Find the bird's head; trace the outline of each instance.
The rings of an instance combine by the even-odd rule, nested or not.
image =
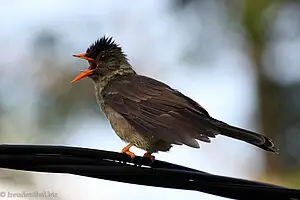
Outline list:
[[[117,71],[123,65],[128,63],[126,56],[123,52],[121,47],[110,37],[106,37],[104,36],[96,41],[87,49],[85,53],[76,54],[72,56],[87,60],[90,66],[87,70],[82,70],[80,74],[72,81],[72,83],[77,81],[85,77],[89,77],[95,80],[100,77],[104,76],[111,72]],[[127,66],[130,67],[130,65]]]

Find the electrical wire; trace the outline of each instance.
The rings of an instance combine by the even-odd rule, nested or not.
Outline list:
[[[274,185],[259,182],[216,175],[211,174],[194,169],[157,160],[152,163],[150,159],[138,156],[132,161],[128,155],[115,152],[76,147],[37,145],[0,145],[0,167],[10,169],[39,172],[58,173],[64,173],[89,177],[134,184],[159,187],[198,191],[229,198],[238,199],[274,198],[279,199],[300,199],[300,190],[292,189]]]

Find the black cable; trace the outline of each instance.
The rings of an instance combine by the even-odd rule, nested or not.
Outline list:
[[[132,163],[128,155],[114,152],[75,147],[55,146],[33,145],[0,145],[0,167],[11,169],[41,172],[61,173],[65,173],[90,177],[121,182],[143,185],[199,191],[220,196],[237,199],[273,198],[282,199],[300,199],[300,191],[295,189],[290,189],[274,185],[252,181],[228,177],[214,175],[174,164],[157,160],[151,163],[149,159],[137,156]]]

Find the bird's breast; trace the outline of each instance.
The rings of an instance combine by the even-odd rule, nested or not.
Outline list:
[[[137,132],[135,128],[120,114],[115,111],[109,106],[102,103],[100,106],[102,110],[105,114],[107,118],[110,122],[111,126],[119,137],[126,142],[134,144],[137,147],[145,150],[152,153],[152,152],[163,151],[167,151],[171,148],[171,144],[167,143],[164,141],[153,137],[149,135],[148,136],[142,133]]]
[[[137,147],[145,150],[149,152],[166,151],[167,151],[171,148],[171,144],[167,143],[166,142],[159,139],[155,138],[151,135],[147,135],[143,133],[139,133],[121,114],[117,112],[109,105],[105,104],[104,98],[102,94],[102,91],[105,86],[106,83],[102,82],[104,83],[99,84],[95,84],[97,102],[109,121],[111,125],[111,126],[119,137],[126,142],[134,144]]]
[[[136,131],[127,121],[122,115],[113,110],[110,106],[102,104],[100,107],[101,107],[107,118],[109,120],[112,127],[115,131],[119,137],[127,142],[130,142],[134,140],[139,137],[137,132]]]
[[[111,106],[105,104],[104,101],[102,94],[103,85],[97,84],[95,84],[96,94],[97,103],[98,103],[101,109],[109,121],[111,125],[111,126],[119,137],[126,142],[135,144],[138,143],[142,145],[146,143],[145,139],[136,131],[134,127],[130,125],[128,121],[119,113],[112,109]]]

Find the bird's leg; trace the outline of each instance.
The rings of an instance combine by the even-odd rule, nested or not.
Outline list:
[[[144,157],[146,157],[150,159],[151,159],[152,163],[155,159],[155,157],[150,154],[152,153],[146,152],[144,155]]]
[[[132,160],[135,158],[135,154],[129,150],[133,145],[134,144],[128,144],[127,146],[122,149],[121,153],[124,153],[130,156]]]

